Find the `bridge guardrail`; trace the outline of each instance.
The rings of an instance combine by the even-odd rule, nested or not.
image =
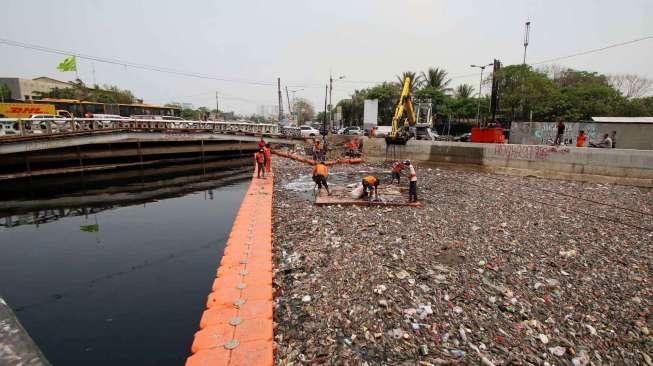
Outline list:
[[[52,135],[61,135],[69,133],[89,132],[124,129],[131,130],[147,130],[155,132],[165,131],[169,132],[194,130],[199,131],[209,131],[217,133],[232,133],[274,135],[283,135],[287,137],[299,137],[292,131],[284,129],[276,124],[264,124],[244,122],[226,122],[183,120],[128,119],[86,118],[62,118],[34,119],[0,118],[0,142],[4,138],[10,137]]]

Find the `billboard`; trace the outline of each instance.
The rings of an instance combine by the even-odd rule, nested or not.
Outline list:
[[[0,118],[29,118],[33,114],[44,114],[55,115],[55,106],[51,104],[40,104],[18,103],[0,103]]]
[[[378,122],[378,99],[367,100],[367,98],[364,102],[364,106],[363,127],[365,129],[369,129],[377,126]]]

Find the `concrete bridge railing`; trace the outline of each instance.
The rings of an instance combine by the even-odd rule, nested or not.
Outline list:
[[[225,122],[203,121],[171,120],[143,119],[115,118],[55,118],[33,119],[0,118],[0,143],[4,140],[19,137],[25,138],[52,135],[60,136],[69,134],[90,133],[101,131],[105,132],[111,130],[142,130],[154,132],[162,132],[181,131],[185,132],[196,131],[222,133],[236,133],[270,135],[286,135],[285,130],[276,124],[262,124],[246,122]],[[287,135],[292,138],[292,133]]]

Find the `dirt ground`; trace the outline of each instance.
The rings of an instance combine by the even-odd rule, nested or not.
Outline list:
[[[275,322],[276,362],[280,365],[320,364],[347,365],[533,364],[546,365],[652,364],[653,348],[651,306],[653,295],[651,272],[653,264],[653,194],[650,189],[497,175],[417,165],[419,196],[424,208],[313,206],[310,192],[287,187],[301,175],[310,174],[311,167],[279,157],[274,160],[275,182],[273,221],[275,266]],[[361,170],[389,170],[389,164],[369,164],[361,166],[333,166],[331,172],[355,173]]]

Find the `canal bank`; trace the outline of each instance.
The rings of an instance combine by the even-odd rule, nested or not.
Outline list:
[[[251,159],[232,165],[209,162],[203,165],[185,164],[170,164],[142,169],[87,173],[82,176],[49,177],[45,185],[36,179],[12,188],[5,182],[2,189],[13,198],[0,211],[0,291],[22,324],[49,361],[56,365],[144,365],[183,364],[191,344],[188,336],[197,328],[197,315],[205,306],[203,298],[211,284],[216,261],[221,255],[233,220],[251,177]]]
[[[653,197],[651,189],[501,175],[417,165],[418,187],[423,208],[314,206],[308,184],[303,192],[290,188],[312,172],[309,166],[292,161],[276,159],[273,217],[276,364],[304,363],[339,364],[495,364],[517,362],[561,364],[583,362],[641,364],[653,354],[647,322],[652,291],[647,260],[652,257]],[[348,175],[388,172],[390,166],[382,163],[369,163],[358,166],[333,166],[331,174]]]

